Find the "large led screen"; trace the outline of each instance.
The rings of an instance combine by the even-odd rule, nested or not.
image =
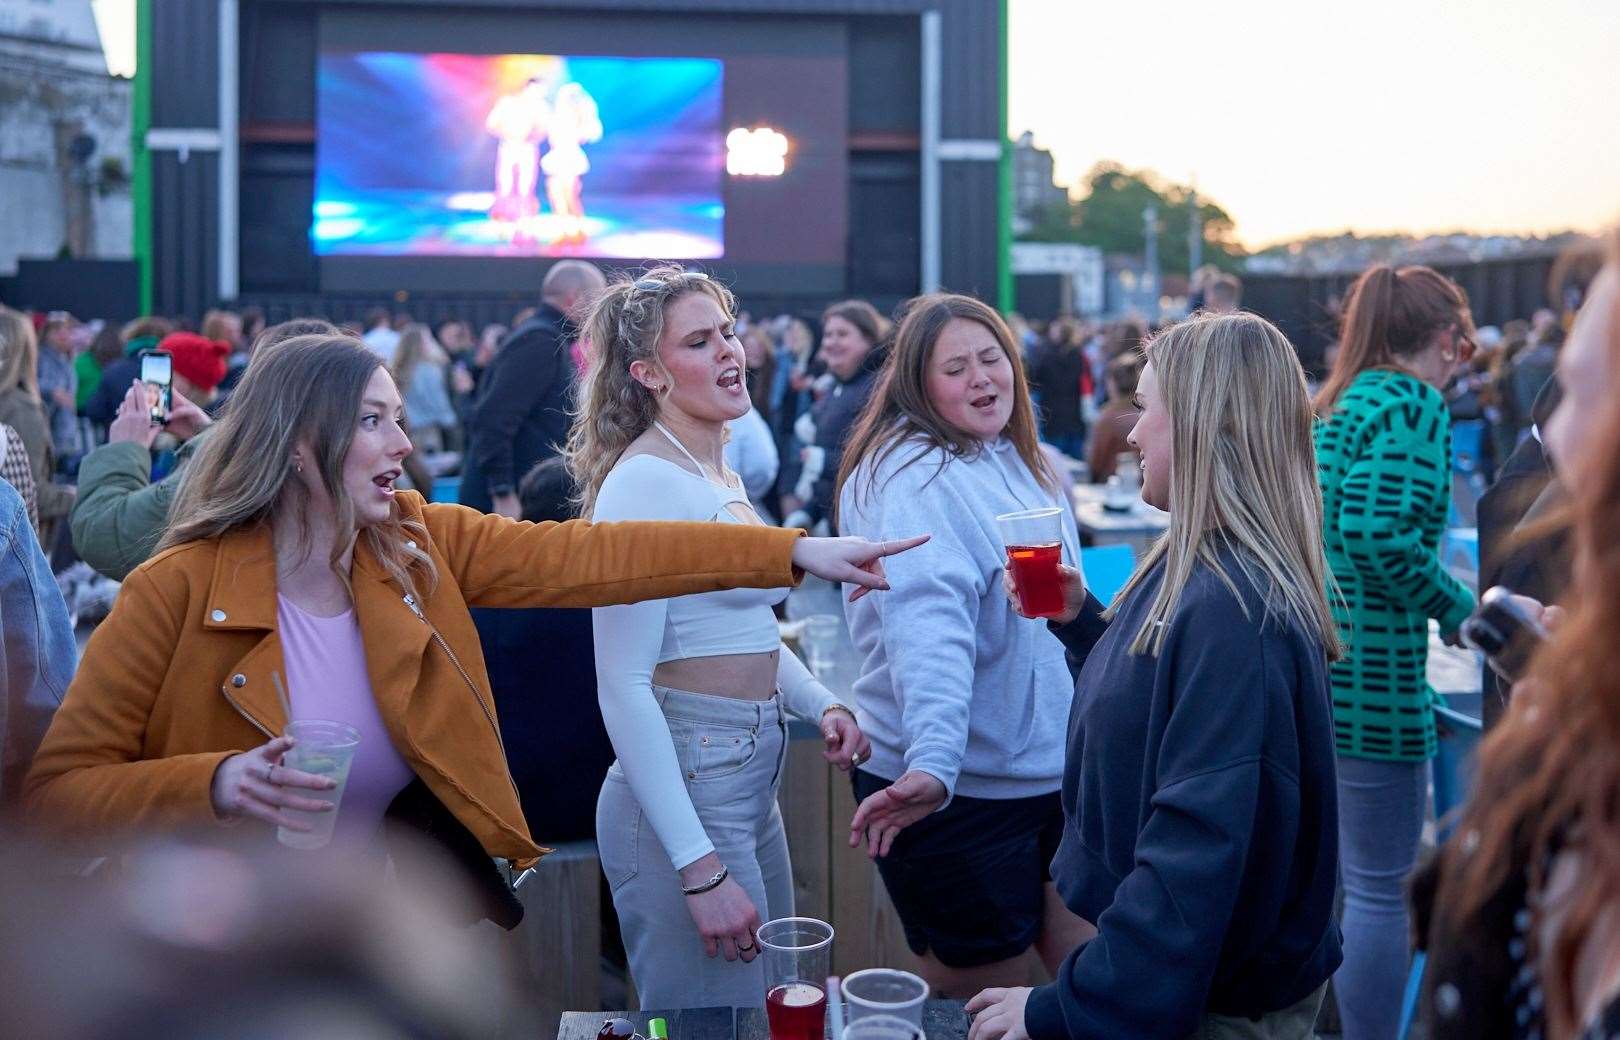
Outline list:
[[[316,185],[311,237],[317,255],[669,258],[718,258],[724,256],[722,182],[725,166],[721,60],[685,58],[322,51],[318,66]]]

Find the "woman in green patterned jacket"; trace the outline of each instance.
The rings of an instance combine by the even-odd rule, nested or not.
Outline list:
[[[1337,360],[1315,403],[1319,417],[1315,439],[1324,504],[1326,554],[1339,594],[1330,596],[1346,655],[1331,668],[1338,765],[1341,874],[1344,891],[1344,962],[1334,979],[1346,1040],[1394,1040],[1408,961],[1409,937],[1403,885],[1415,862],[1425,807],[1429,762],[1436,744],[1432,691],[1425,678],[1429,619],[1450,639],[1475,605],[1471,591],[1448,574],[1437,553],[1450,502],[1449,418],[1441,390],[1474,350],[1467,297],[1459,287],[1430,268],[1377,266],[1362,273],[1349,291]]]

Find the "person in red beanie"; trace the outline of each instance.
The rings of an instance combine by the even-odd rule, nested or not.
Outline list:
[[[173,387],[181,396],[207,410],[216,396],[216,388],[224,380],[227,370],[227,361],[231,348],[229,344],[189,332],[171,332],[158,343],[158,349],[173,356]]]

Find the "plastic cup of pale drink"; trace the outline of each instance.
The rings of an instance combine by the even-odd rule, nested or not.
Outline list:
[[[335,721],[306,719],[289,722],[284,732],[296,742],[283,756],[282,766],[334,780],[335,786],[328,790],[294,789],[299,796],[330,803],[334,808],[312,813],[288,807],[280,810],[285,816],[307,824],[311,830],[297,831],[278,826],[277,839],[280,844],[296,849],[315,849],[324,847],[330,842],[352,762],[360,741],[360,734],[354,727]]]

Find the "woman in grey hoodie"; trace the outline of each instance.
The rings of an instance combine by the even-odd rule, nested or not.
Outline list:
[[[1062,644],[1040,623],[1018,617],[1001,591],[1006,555],[995,517],[1007,512],[1059,506],[1064,562],[1078,568],[1078,536],[1061,481],[1039,450],[1026,378],[1011,332],[994,309],[965,295],[931,295],[913,301],[894,341],[893,356],[846,444],[838,482],[838,529],[876,539],[914,530],[932,530],[933,541],[889,565],[890,595],[846,605],[849,627],[863,664],[853,689],[861,726],[872,742],[872,758],[856,771],[851,843],[868,842],[926,978],[937,993],[965,998],[985,986],[1022,984],[1032,945],[1051,971],[1092,931],[1058,899],[1048,869],[1063,827],[1060,801],[1064,730],[1074,687]]]

